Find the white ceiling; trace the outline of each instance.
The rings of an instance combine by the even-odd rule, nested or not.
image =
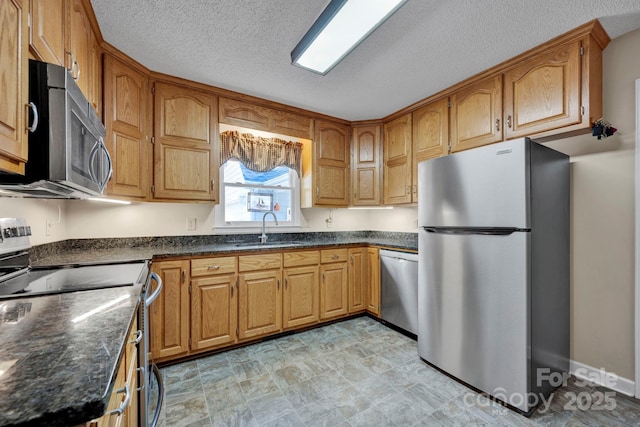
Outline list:
[[[330,0],[136,0],[91,0],[105,40],[152,70],[350,120],[381,118],[593,19],[598,17],[612,39],[640,27],[640,0],[410,0],[326,76],[317,75],[290,65],[290,53]]]

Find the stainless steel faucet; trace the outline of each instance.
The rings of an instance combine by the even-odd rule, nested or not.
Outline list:
[[[275,225],[279,225],[275,214],[273,211],[268,211],[264,213],[262,220],[262,233],[260,237],[259,238],[261,243],[263,244],[267,242],[268,236],[266,235],[265,228],[265,220],[267,215],[270,214],[274,217]]]

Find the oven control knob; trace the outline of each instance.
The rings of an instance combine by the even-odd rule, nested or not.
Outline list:
[[[13,232],[14,228],[6,228],[4,232],[4,237],[6,238],[10,238],[14,236]]]

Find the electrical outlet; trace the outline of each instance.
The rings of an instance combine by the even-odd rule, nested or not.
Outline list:
[[[46,224],[45,228],[46,232],[46,236],[51,236],[52,234],[53,224],[54,220],[51,218],[47,218],[46,220]]]
[[[196,218],[192,218],[194,217],[190,218],[187,218],[186,221],[186,230],[188,231],[192,231],[196,230]]]
[[[333,219],[332,218],[328,218],[325,220],[327,227],[328,228],[332,228]]]

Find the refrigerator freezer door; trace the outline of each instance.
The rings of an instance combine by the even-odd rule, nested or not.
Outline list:
[[[517,232],[507,235],[469,235],[430,233],[421,228],[419,232],[419,253],[428,255],[420,257],[419,267],[418,314],[418,347],[420,357],[455,377],[526,412],[529,408],[527,403],[529,350],[529,309],[528,305],[530,232]]]
[[[419,226],[506,227],[530,228],[528,209],[529,197],[529,139],[522,138],[425,161],[418,165],[419,199]]]

